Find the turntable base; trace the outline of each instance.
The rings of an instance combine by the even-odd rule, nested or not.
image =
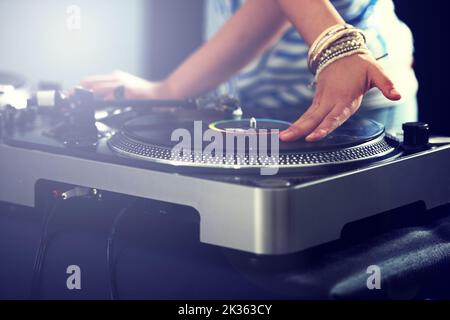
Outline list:
[[[258,254],[271,255],[289,254],[339,239],[344,225],[422,200],[429,210],[450,202],[450,168],[447,163],[450,158],[450,146],[442,147],[416,155],[397,159],[387,163],[373,165],[362,169],[350,171],[333,176],[317,178],[303,184],[300,176],[278,176],[246,182],[245,177],[233,176],[226,180],[218,180],[215,176],[201,175],[183,175],[122,164],[116,164],[84,158],[28,149],[0,144],[0,165],[2,169],[0,176],[0,201],[33,207],[35,203],[35,188],[39,181],[53,181],[86,187],[192,207],[200,214],[200,242]]]
[[[319,144],[307,145],[301,142],[284,146],[280,144],[280,159],[286,159],[275,163],[282,168],[275,176],[262,176],[253,170],[267,164],[258,159],[249,160],[247,147],[234,149],[233,161],[228,165],[207,162],[204,158],[190,156],[182,163],[171,158],[173,145],[164,130],[151,131],[159,126],[158,118],[125,113],[103,123],[103,127],[112,127],[116,135],[102,134],[96,143],[89,148],[71,148],[58,139],[44,134],[61,122],[51,114],[41,113],[25,124],[8,129],[0,141],[0,201],[32,207],[36,205],[36,190],[42,181],[86,187],[194,208],[200,216],[200,242],[261,255],[274,255],[289,254],[339,239],[343,229],[347,224],[414,203],[423,201],[428,209],[450,203],[450,143],[405,151],[400,146],[401,142],[385,134],[382,127],[369,121],[354,119],[327,140]],[[220,118],[214,117],[204,122],[206,128],[213,127],[219,135],[228,130],[238,134],[243,127],[255,127],[251,117],[243,117],[251,121],[225,122]],[[256,118],[256,127],[263,128],[274,125],[272,121],[262,121],[257,119],[274,119],[269,115]],[[193,144],[191,152],[198,152],[205,144]],[[243,155],[243,161],[236,165],[237,155]],[[293,119],[279,119],[281,126]],[[192,122],[183,128],[189,133]],[[419,141],[412,138],[411,143]]]

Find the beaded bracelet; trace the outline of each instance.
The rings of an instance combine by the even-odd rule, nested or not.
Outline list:
[[[315,69],[317,70],[320,65],[321,64],[329,58],[347,49],[351,49],[355,47],[360,48],[365,47],[366,45],[365,40],[359,37],[348,37],[346,38],[345,38],[341,41],[336,42],[333,46],[326,50],[325,50],[316,63]]]
[[[351,46],[353,41],[363,42],[366,43],[366,38],[364,34],[359,30],[354,28],[352,29],[347,28],[336,33],[325,41],[317,47],[316,51],[307,59],[309,59],[308,64],[312,73],[314,74],[317,72],[318,64],[320,59],[323,55],[328,53],[333,50],[333,47],[343,42],[339,40],[350,38],[350,42],[346,45]]]
[[[315,82],[317,82],[318,78],[325,68],[337,61],[347,57],[352,56],[358,54],[370,54],[370,51],[366,48],[354,48],[356,49],[349,50],[340,54],[335,56],[332,58],[328,60],[320,66],[316,73],[315,78]]]
[[[324,31],[316,40],[312,45],[308,53],[308,65],[311,65],[312,60],[320,54],[320,52],[324,46],[329,46],[331,39],[331,43],[333,42],[336,36],[341,37],[339,35],[343,36],[343,34],[350,30],[356,31],[357,29],[352,26],[348,24],[340,24],[331,27]]]
[[[319,45],[320,45],[330,37],[339,32],[346,29],[353,28],[351,25],[344,24],[340,24],[331,27],[322,32],[313,44],[312,44],[308,53],[308,57],[312,56],[316,51]]]

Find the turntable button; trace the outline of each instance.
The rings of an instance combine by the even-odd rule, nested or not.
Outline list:
[[[412,123],[405,123],[403,126],[404,136],[404,140],[403,145],[407,148],[425,148],[429,145],[430,132],[429,125],[424,123],[418,122],[414,122]]]

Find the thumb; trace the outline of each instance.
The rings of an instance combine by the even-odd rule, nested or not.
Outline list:
[[[387,99],[394,101],[399,101],[402,97],[399,91],[395,87],[394,83],[380,66],[372,68],[371,75],[371,88],[375,87],[379,89]]]

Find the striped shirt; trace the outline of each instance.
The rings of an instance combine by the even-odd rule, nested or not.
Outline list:
[[[251,63],[236,76],[219,88],[220,93],[235,95],[248,107],[256,106],[271,107],[289,106],[308,108],[314,96],[314,89],[309,85],[314,79],[307,66],[308,46],[292,26],[276,44]],[[388,57],[380,61],[387,72],[393,79],[405,99],[414,97],[417,93],[418,85],[412,66],[413,60],[413,40],[411,32],[407,26],[397,18],[392,0],[331,0],[331,2],[347,22],[365,31],[368,37],[368,46],[375,57],[380,57],[388,53]],[[206,37],[210,38],[238,10],[245,0],[206,0]],[[379,108],[393,105],[378,90],[374,89],[368,92],[363,102],[363,108]]]

